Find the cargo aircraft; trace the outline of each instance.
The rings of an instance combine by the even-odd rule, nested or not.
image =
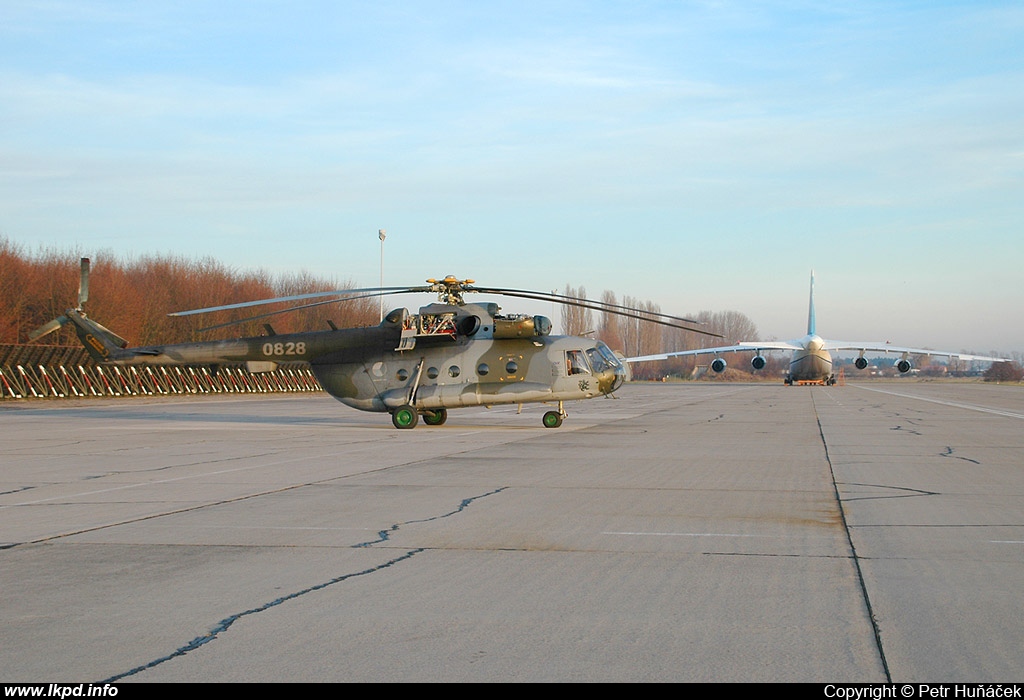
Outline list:
[[[893,346],[887,342],[843,341],[825,339],[817,334],[814,301],[814,275],[812,270],[811,276],[807,334],[801,338],[785,341],[742,341],[735,345],[665,353],[638,357],[626,358],[627,363],[662,360],[673,357],[708,355],[715,355],[710,365],[713,372],[720,373],[726,369],[726,362],[720,355],[737,352],[755,352],[750,364],[754,370],[763,369],[766,364],[765,351],[792,350],[792,356],[785,381],[786,385],[797,384],[835,384],[835,378],[831,351],[858,351],[859,355],[853,365],[862,371],[869,365],[864,353],[898,353],[902,356],[894,363],[899,373],[908,373],[912,368],[911,355],[938,356],[970,361],[1004,362],[1008,359],[953,352]]]

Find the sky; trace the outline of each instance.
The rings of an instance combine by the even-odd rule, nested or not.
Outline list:
[[[54,249],[132,257],[159,253],[214,258],[238,269],[285,273],[301,270],[362,286],[405,285],[450,274],[484,285],[548,291],[571,285],[598,299],[604,290],[655,303],[672,315],[735,309],[751,317],[763,339],[799,338],[806,330],[808,281],[814,269],[818,331],[826,337],[959,351],[1024,352],[1024,5],[1014,1],[655,2],[261,1],[104,2],[92,0],[5,0],[0,25],[0,235],[32,251]],[[552,313],[508,299],[505,312]]]

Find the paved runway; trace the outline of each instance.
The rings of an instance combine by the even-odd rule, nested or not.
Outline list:
[[[626,385],[617,399],[567,405],[570,416],[559,430],[540,428],[541,407],[453,411],[446,426],[397,431],[387,416],[355,412],[322,395],[0,404],[0,681],[682,681],[941,682],[1020,681],[1024,656],[1024,387],[908,381],[828,387],[717,384]]]

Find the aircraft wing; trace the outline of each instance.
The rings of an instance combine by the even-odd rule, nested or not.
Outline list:
[[[895,346],[884,342],[878,342],[823,340],[823,349],[831,351],[848,350],[866,352],[895,353],[913,355],[937,356],[968,361],[980,361],[1003,362],[1009,361],[1008,359],[988,356],[982,356],[958,352],[943,351]]]
[[[794,341],[749,341],[730,346],[697,349],[627,358],[623,360],[628,363],[663,360],[673,357],[707,355],[716,355],[735,352],[758,352],[768,350],[798,350],[803,348]]]

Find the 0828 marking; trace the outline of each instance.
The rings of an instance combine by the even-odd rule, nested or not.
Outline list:
[[[263,344],[262,349],[263,354],[267,356],[281,356],[304,355],[306,351],[306,342],[268,343]]]

